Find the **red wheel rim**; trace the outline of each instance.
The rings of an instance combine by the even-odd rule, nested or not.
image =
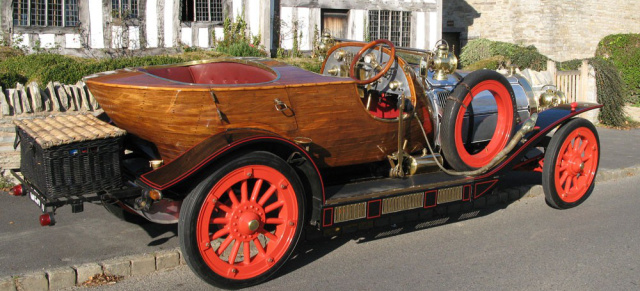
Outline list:
[[[583,197],[589,189],[595,177],[598,164],[599,150],[597,140],[593,132],[587,128],[583,127],[579,127],[570,133],[561,146],[555,165],[554,178],[556,191],[560,199],[567,203],[572,203],[577,201]]]
[[[494,80],[487,80],[481,82],[472,88],[470,92],[465,97],[456,118],[455,127],[455,144],[458,154],[463,162],[471,167],[480,168],[488,164],[506,145],[510,138],[513,126],[514,118],[513,104],[509,92],[502,83]],[[488,144],[481,150],[474,154],[469,153],[465,147],[462,137],[462,129],[464,116],[474,97],[484,91],[488,91],[493,95],[496,102],[497,110],[497,123],[496,128],[492,137]]]
[[[235,279],[249,279],[262,274],[271,269],[285,254],[295,236],[298,218],[298,204],[295,192],[288,179],[278,171],[270,167],[261,165],[250,165],[236,169],[225,176],[210,190],[199,212],[196,234],[199,251],[206,264],[215,272],[223,277]]]

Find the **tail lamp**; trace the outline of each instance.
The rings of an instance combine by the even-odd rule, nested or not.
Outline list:
[[[9,192],[10,195],[17,196],[21,196],[25,193],[23,193],[23,188],[21,184],[20,184],[13,186]]]
[[[55,221],[54,216],[50,213],[45,213],[39,216],[41,217],[39,218],[41,227],[42,226],[50,226],[55,225]]]

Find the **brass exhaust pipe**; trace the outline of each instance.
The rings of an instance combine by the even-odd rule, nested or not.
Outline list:
[[[478,175],[484,173],[495,166],[505,158],[507,154],[513,150],[521,139],[528,133],[534,129],[538,117],[538,113],[533,113],[530,117],[516,133],[504,149],[497,154],[488,164],[481,168],[475,170],[459,172],[446,169],[441,164],[438,160],[434,158],[435,163],[437,163],[441,170],[446,173],[450,175],[463,176],[471,176]],[[418,123],[421,127],[428,147],[432,154],[434,149],[432,149],[422,125],[419,121]],[[417,115],[414,116],[418,119]]]

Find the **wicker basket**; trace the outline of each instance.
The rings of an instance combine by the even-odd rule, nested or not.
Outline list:
[[[21,171],[25,179],[34,187],[49,198],[76,196],[122,187],[122,181],[120,163],[122,152],[122,141],[125,131],[107,124],[90,115],[84,116],[64,116],[41,119],[16,121],[16,127],[17,135],[20,140],[21,158]]]

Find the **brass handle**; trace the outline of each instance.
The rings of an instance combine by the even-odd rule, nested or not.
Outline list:
[[[290,108],[283,102],[277,98],[275,100],[274,98],[275,108],[276,110],[281,112],[286,110]]]

